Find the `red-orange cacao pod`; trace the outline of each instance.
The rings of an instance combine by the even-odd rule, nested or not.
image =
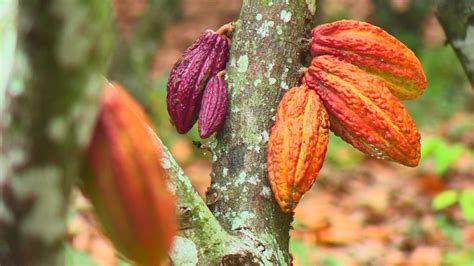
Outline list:
[[[328,141],[328,129],[329,125],[328,116],[321,101],[315,91],[309,89],[304,85],[289,89],[280,102],[277,109],[276,119],[269,138],[267,150],[267,166],[269,179],[272,190],[279,205],[284,212],[291,212],[297,205],[301,197],[312,185],[323,163]]]
[[[331,23],[323,24],[313,29],[311,33],[312,37],[310,49],[313,56],[326,55],[333,55],[341,59],[356,65],[368,72],[382,79],[386,82],[388,89],[400,99],[412,99],[416,98],[422,94],[427,82],[421,64],[413,52],[397,39],[382,29],[378,27],[365,22],[350,20],[341,20]]]
[[[145,113],[127,92],[117,84],[108,83],[104,88],[99,112],[91,141],[86,154],[84,172],[82,177],[84,191],[90,199],[106,234],[112,241],[117,250],[130,260],[141,265],[159,265],[166,257],[172,243],[172,239],[176,232],[174,198],[167,189],[166,184],[168,177],[166,172],[161,165],[161,150],[155,144],[157,137],[148,124],[149,120]]]
[[[416,166],[420,158],[420,135],[413,120],[405,108],[400,102],[389,90],[384,81],[347,62],[330,55],[314,57],[308,70],[305,75],[304,80],[309,87],[315,89],[322,100],[328,112],[331,124],[331,130],[337,135],[363,152],[377,159],[388,159],[409,166]]]

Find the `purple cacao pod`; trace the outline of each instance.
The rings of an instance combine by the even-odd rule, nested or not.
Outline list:
[[[202,99],[201,104],[201,109],[199,113],[198,126],[199,134],[201,138],[207,138],[219,129],[223,124],[227,108],[227,90],[226,85],[224,79],[220,74],[215,76],[211,77],[205,88]]]
[[[224,69],[228,60],[229,42],[227,37],[216,32],[209,30],[201,35],[183,54],[181,58],[176,62],[171,71],[167,85],[167,109],[172,122],[180,134],[184,134],[190,130],[198,118],[203,91],[207,83],[208,79]]]

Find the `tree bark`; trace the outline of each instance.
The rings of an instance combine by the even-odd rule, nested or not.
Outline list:
[[[444,30],[448,41],[456,53],[473,88],[474,88],[474,0],[437,0],[437,6],[436,15]]]
[[[27,0],[19,2],[18,29],[18,46],[14,72],[6,91],[6,109],[1,114],[0,171],[0,265],[64,265],[63,244],[70,187],[78,173],[81,151],[87,143],[95,117],[100,89],[105,80],[103,76],[111,50],[112,38],[112,24],[111,7],[109,1],[81,0]]]

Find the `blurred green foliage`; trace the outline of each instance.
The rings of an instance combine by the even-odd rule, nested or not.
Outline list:
[[[293,256],[299,259],[299,265],[305,266],[308,265],[314,265],[314,261],[310,260],[310,255],[315,256],[320,259],[318,265],[325,266],[341,266],[343,265],[336,257],[327,255],[322,252],[315,250],[314,246],[307,245],[301,242],[290,239],[289,245],[291,254],[295,254]]]
[[[312,246],[308,246],[301,242],[290,239],[289,248],[291,253],[296,257],[300,259],[300,265],[310,265],[310,261],[308,257],[309,254],[314,251],[314,247]]]
[[[330,132],[330,135],[326,155],[325,159],[325,163],[328,163],[335,167],[339,169],[346,169],[351,168],[358,165],[363,159],[365,155],[337,136]]]
[[[435,218],[435,222],[436,226],[443,234],[443,235],[447,238],[457,247],[461,246],[463,242],[463,234],[462,232],[451,219],[444,215],[437,215]]]
[[[467,247],[467,248],[463,250],[459,250],[449,251],[444,254],[442,262],[443,262],[443,265],[449,265],[470,266],[474,266],[474,247]]]
[[[84,251],[80,250],[73,249],[69,244],[65,244],[64,246],[65,252],[65,265],[68,266],[96,266],[100,265],[90,256],[90,254]],[[118,262],[118,266],[131,266],[133,265],[123,259],[119,256],[117,256]]]
[[[464,219],[469,222],[474,221],[474,189],[464,189],[460,190],[446,190],[438,194],[433,198],[432,203],[432,208],[435,210],[441,210],[458,203],[462,214]]]
[[[460,192],[459,203],[460,208],[462,212],[464,219],[471,222],[474,221],[474,189],[465,189]]]
[[[467,152],[467,148],[461,143],[449,144],[444,138],[437,136],[430,136],[421,139],[421,160],[423,165],[426,162],[428,158],[432,157],[434,161],[434,169],[432,169],[436,174],[440,176],[444,174],[453,163],[460,157],[463,152]]]
[[[451,265],[474,266],[474,247],[464,246],[462,241],[464,240],[462,231],[453,223],[450,219],[443,215],[437,215],[435,221],[436,225],[447,238],[454,244],[454,248],[447,249],[443,254],[442,265]]]
[[[422,126],[427,126],[437,124],[441,121],[448,118],[455,113],[460,111],[472,109],[472,104],[474,100],[474,96],[473,92],[470,88],[466,77],[459,62],[456,57],[454,52],[451,47],[447,46],[436,46],[438,47],[426,48],[420,51],[418,55],[423,66],[428,81],[428,85],[421,97],[413,101],[405,101],[404,104],[409,110],[417,125]]]
[[[375,9],[372,15],[371,22],[381,27],[391,34],[395,36],[413,50],[417,51],[422,48],[423,22],[432,9],[432,0],[423,0],[409,1],[407,8],[400,10],[393,7],[392,1],[382,0],[374,0],[373,2]]]
[[[0,1],[0,67],[0,110],[2,110],[4,103],[4,99],[3,95],[5,95],[4,91],[9,80],[9,76],[11,71],[12,71],[15,54],[16,40],[17,36],[15,22],[15,16],[17,8],[16,1],[10,0],[6,0],[4,1]]]
[[[439,193],[433,198],[432,203],[432,208],[435,210],[440,210],[448,207],[454,204],[458,201],[458,192],[454,190],[446,190],[440,193]]]
[[[90,266],[94,266],[98,265],[90,256],[87,252],[79,250],[72,249],[68,244],[65,244],[65,264],[68,266],[81,266],[85,265]]]

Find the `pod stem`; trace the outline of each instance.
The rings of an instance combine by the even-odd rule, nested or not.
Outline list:
[[[219,72],[216,74],[216,76],[221,77],[226,74],[224,73],[227,71],[223,70]]]
[[[298,69],[298,73],[300,77],[300,79],[299,79],[301,84],[305,85],[305,83],[304,79],[305,75],[308,70],[308,67],[301,67]]]
[[[229,23],[222,25],[216,32],[221,35],[226,36],[228,37],[228,33],[229,35],[234,29],[235,27],[231,24],[233,23]]]

